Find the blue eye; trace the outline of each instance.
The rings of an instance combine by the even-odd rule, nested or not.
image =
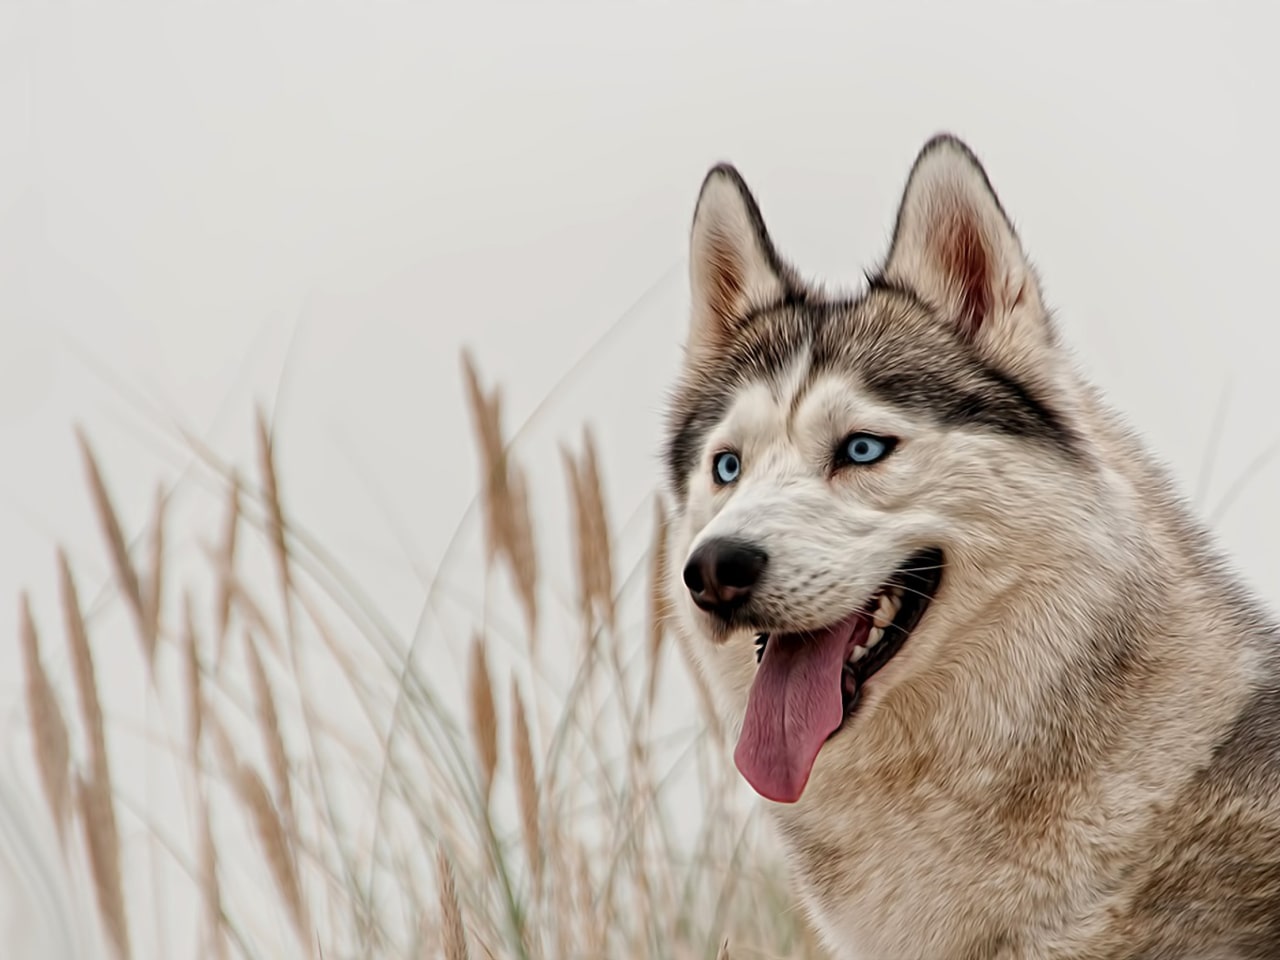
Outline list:
[[[741,471],[741,463],[738,455],[730,451],[719,453],[714,459],[712,466],[713,477],[718,484],[723,485],[731,484],[737,480]]]
[[[846,463],[863,466],[872,464],[886,457],[893,449],[896,443],[894,438],[879,437],[868,433],[855,433],[846,438],[839,452],[839,459]]]

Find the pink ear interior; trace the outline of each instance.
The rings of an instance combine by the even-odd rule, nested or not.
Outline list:
[[[959,312],[956,321],[962,334],[971,338],[976,336],[983,322],[990,315],[994,305],[993,284],[995,261],[987,241],[975,218],[975,212],[967,208],[962,200],[941,220],[929,239],[929,253],[957,297]]]
[[[707,292],[709,299],[707,306],[723,321],[732,321],[738,319],[737,315],[743,302],[745,290],[745,268],[731,240],[718,232],[711,232],[708,237],[708,249],[706,253],[706,265],[710,282]]]

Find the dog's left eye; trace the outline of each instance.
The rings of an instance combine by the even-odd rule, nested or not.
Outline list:
[[[737,480],[741,471],[741,461],[738,455],[731,451],[725,451],[718,454],[713,461],[713,475],[717,484],[722,486],[730,484]]]
[[[855,465],[864,466],[873,464],[885,458],[892,452],[897,442],[895,438],[878,436],[866,433],[854,433],[845,439],[837,452],[837,465]]]

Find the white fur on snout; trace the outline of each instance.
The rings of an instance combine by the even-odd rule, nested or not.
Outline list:
[[[916,545],[923,531],[909,514],[887,514],[838,491],[826,476],[802,477],[795,471],[778,470],[776,474],[753,478],[733,492],[731,501],[705,525],[693,543],[691,551],[707,540],[726,538],[748,543],[764,551],[769,558],[763,576],[752,592],[752,608],[766,625],[786,629],[813,629],[831,624],[860,608]]]
[[[902,437],[921,432],[922,427],[905,422],[901,414],[852,389],[848,377],[808,378],[808,357],[805,353],[773,381],[744,384],[720,425],[706,438],[707,462],[718,450],[731,449],[740,454],[741,479],[723,488],[712,482],[709,467],[690,478],[685,515],[690,544],[680,560],[681,569],[699,545],[719,537],[749,543],[768,554],[766,570],[753,592],[752,611],[763,625],[783,629],[814,629],[831,624],[859,608],[907,556],[924,546],[932,546],[943,524],[925,499],[913,505],[903,497],[914,485],[901,477],[875,485],[861,469],[897,471],[894,465],[870,468],[847,467],[856,474],[833,475],[831,456],[845,435],[862,430]]]

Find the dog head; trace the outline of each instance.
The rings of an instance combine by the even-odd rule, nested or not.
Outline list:
[[[1062,568],[1083,569],[1116,553],[1124,533],[1100,520],[1099,502],[1124,493],[1096,464],[1104,433],[1089,390],[1058,343],[1033,270],[980,164],[964,144],[945,135],[926,144],[909,175],[886,262],[857,297],[832,296],[805,282],[774,248],[756,203],[736,170],[724,165],[711,169],[700,192],[691,233],[691,320],[684,370],[673,396],[666,457],[670,493],[678,506],[669,587],[685,633],[740,734],[735,761],[758,792],[778,802],[798,800],[819,757],[852,749],[844,735],[898,688],[941,687],[939,678],[988,658],[977,625],[998,616],[999,600],[1021,584],[1060,577]]]

